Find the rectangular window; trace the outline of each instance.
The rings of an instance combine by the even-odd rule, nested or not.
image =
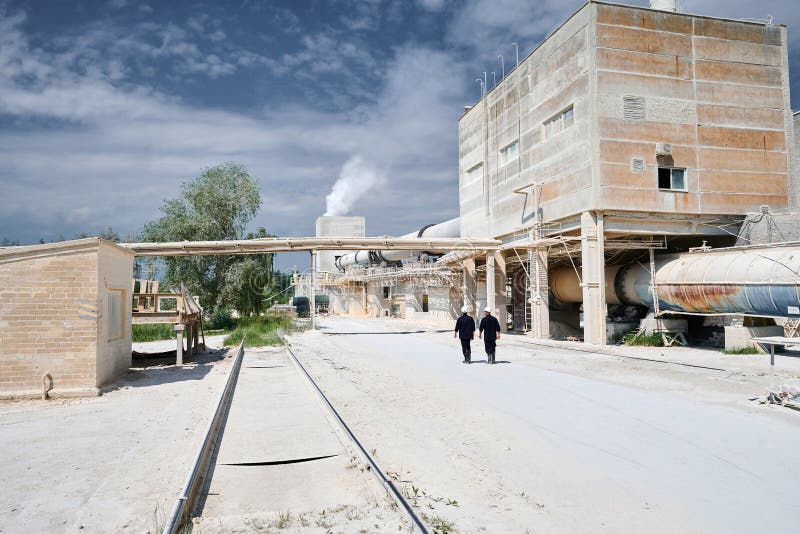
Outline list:
[[[686,169],[681,168],[659,167],[658,172],[658,188],[664,190],[687,191]]]
[[[422,305],[422,311],[425,312],[429,312],[429,297],[426,293],[424,296],[423,294]]]
[[[549,139],[566,129],[570,127],[574,124],[574,106],[569,106],[568,108],[559,113],[544,122],[544,135],[545,139]]]
[[[383,296],[388,299],[390,296],[390,287],[386,286],[383,286]]]
[[[107,293],[107,340],[110,341],[123,337],[123,333],[125,321],[124,308],[124,290],[120,289],[109,289]]]
[[[518,154],[518,142],[514,140],[514,142],[501,149],[500,154],[500,166],[503,166],[517,158]]]
[[[465,174],[465,183],[468,184],[483,178],[483,163],[481,162],[474,166],[469,169]]]

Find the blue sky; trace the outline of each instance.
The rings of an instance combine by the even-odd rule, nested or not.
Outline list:
[[[365,169],[376,185],[350,207],[350,214],[366,215],[368,234],[398,234],[457,215],[457,120],[465,105],[477,99],[479,89],[474,80],[483,71],[499,71],[498,53],[513,65],[513,41],[519,42],[521,58],[583,2],[572,0],[358,0],[265,2],[260,0],[143,2],[132,0],[0,1],[0,192],[0,236],[28,243],[112,227],[124,234],[138,231],[144,221],[156,217],[163,199],[175,196],[181,183],[197,176],[206,167],[227,161],[240,161],[260,180],[264,204],[254,223],[280,235],[313,235],[315,218],[326,211],[325,198],[344,167]],[[800,14],[794,0],[764,0],[758,3],[741,0],[685,0],[686,11],[734,18],[774,16],[776,22],[790,25],[791,61],[800,56]]]

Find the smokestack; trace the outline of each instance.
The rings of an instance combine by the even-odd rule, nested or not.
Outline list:
[[[660,10],[672,12],[677,12],[676,0],[650,0],[650,8]]]

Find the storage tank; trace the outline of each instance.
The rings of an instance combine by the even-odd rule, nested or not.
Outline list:
[[[663,256],[656,258],[656,279],[660,310],[704,314],[720,313],[775,317],[800,316],[800,246],[782,247],[746,247]],[[653,307],[650,267],[638,262],[623,266],[608,267],[606,271],[606,299],[609,304],[632,304]],[[555,297],[565,302],[582,302],[582,295],[574,269],[567,267],[551,271],[551,289]]]

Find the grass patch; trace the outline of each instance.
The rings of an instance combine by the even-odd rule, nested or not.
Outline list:
[[[660,347],[664,346],[662,335],[654,333],[652,334],[640,334],[637,336],[635,332],[633,332],[626,335],[623,339],[623,344],[631,346],[639,346]]]
[[[176,333],[173,324],[161,323],[156,323],[152,324],[136,324],[132,325],[132,342],[147,342],[163,340],[175,339]]]
[[[754,347],[744,347],[731,350],[722,350],[723,354],[730,355],[752,355],[759,354],[759,351]]]
[[[281,314],[255,317],[241,318],[237,321],[236,329],[224,339],[224,344],[230,346],[239,344],[244,337],[246,347],[255,347],[279,345],[281,342],[278,336],[278,330],[289,330],[292,326],[292,318]]]

